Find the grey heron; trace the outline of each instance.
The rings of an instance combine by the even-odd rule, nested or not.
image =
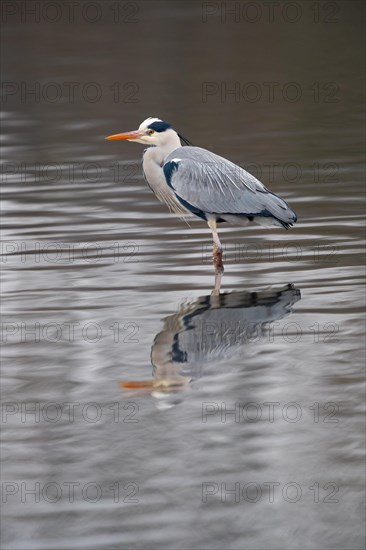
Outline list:
[[[171,211],[177,213],[183,218],[192,214],[206,221],[212,232],[214,265],[219,271],[223,271],[222,247],[217,231],[217,223],[228,222],[244,226],[256,223],[283,227],[287,229],[297,221],[297,216],[285,201],[270,191],[257,179],[238,165],[203,148],[191,146],[170,124],[156,117],[149,117],[140,124],[138,130],[107,136],[107,140],[127,140],[150,146],[145,151],[143,157],[143,172],[146,181],[159,200],[167,205]],[[183,148],[181,140],[187,145]]]
[[[271,324],[291,314],[292,308],[301,298],[300,290],[289,284],[282,288],[261,290],[253,292],[243,291],[235,291],[215,296],[203,296],[190,302],[184,301],[179,307],[178,312],[163,318],[163,329],[155,336],[151,351],[151,361],[153,368],[154,379],[137,381],[130,380],[121,382],[121,387],[128,389],[146,389],[161,392],[178,392],[187,388],[190,382],[202,376],[210,365],[217,362],[224,363],[231,358],[242,355],[246,347],[259,341],[268,342]]]

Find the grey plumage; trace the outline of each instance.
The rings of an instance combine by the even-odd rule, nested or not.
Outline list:
[[[205,296],[182,306],[177,314],[164,318],[164,330],[155,337],[151,356],[156,376],[163,377],[167,375],[166,368],[167,364],[181,374],[196,377],[193,372],[205,364],[227,359],[238,353],[244,346],[262,339],[269,329],[269,324],[290,314],[293,306],[301,297],[300,291],[291,284],[278,290],[270,289],[250,293],[246,291],[232,292],[215,296]]]
[[[266,225],[276,225],[288,228],[297,221],[297,216],[285,201],[267,189],[260,181],[239,166],[226,159],[199,147],[188,146],[182,148],[180,136],[169,124],[157,118],[150,117],[141,123],[138,130],[121,134],[112,135],[107,138],[113,140],[127,140],[150,145],[143,155],[143,170],[146,181],[161,202],[166,203],[170,210],[184,217],[193,214],[207,221],[212,233],[214,246],[213,250],[214,264],[219,270],[223,270],[221,242],[218,237],[216,223],[225,221],[242,225],[254,222]]]
[[[243,218],[271,218],[286,228],[296,222],[297,217],[285,201],[269,191],[259,180],[239,166],[226,159],[199,147],[182,147],[169,154],[164,163],[163,169],[167,182],[174,191],[179,199],[191,205],[199,211],[216,215],[217,219],[241,222]]]
[[[191,381],[209,373],[216,363],[222,363],[226,369],[226,361],[234,357],[244,357],[246,348],[254,344],[257,346],[268,342],[272,323],[285,317],[292,312],[292,308],[301,298],[300,290],[290,284],[278,290],[270,289],[253,292],[236,291],[218,295],[203,296],[190,302],[186,301],[180,305],[178,312],[163,319],[163,329],[155,336],[151,351],[154,380],[126,381],[122,383],[123,387],[132,389],[147,388],[157,392],[174,393],[184,390]],[[242,364],[245,370],[245,359]]]

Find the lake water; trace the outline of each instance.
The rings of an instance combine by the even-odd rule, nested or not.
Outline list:
[[[364,7],[362,2],[284,2],[272,11],[265,2],[107,2],[75,2],[74,13],[62,2],[44,9],[36,1],[33,16],[21,1],[3,12],[3,239],[2,252],[3,330],[2,481],[3,549],[297,549],[364,548],[364,263],[362,131]],[[161,205],[144,182],[141,171],[142,145],[104,140],[105,135],[134,129],[149,115],[168,120],[190,140],[245,167],[291,204],[300,219],[293,229],[221,227],[225,264],[220,296],[211,295],[214,285],[210,231],[198,218],[187,225]]]

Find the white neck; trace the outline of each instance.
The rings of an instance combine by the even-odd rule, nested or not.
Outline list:
[[[159,143],[157,143],[156,147],[161,153],[164,159],[172,152],[182,146],[178,134],[172,129],[167,130],[159,136]]]

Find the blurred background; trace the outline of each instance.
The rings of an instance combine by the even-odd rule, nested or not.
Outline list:
[[[2,288],[3,292],[2,539],[3,549],[107,549],[111,548],[226,549],[356,549],[364,547],[364,358],[363,347],[364,221],[363,190],[364,2],[355,1],[313,2],[87,1],[29,2],[2,1],[2,179],[3,197]],[[194,143],[240,164],[290,203],[300,219],[292,230],[223,226],[220,232],[225,252],[224,297],[214,299],[210,231],[198,218],[189,227],[161,206],[143,180],[141,168],[142,145],[103,140],[106,135],[134,129],[148,116],[163,118]],[[160,381],[173,374],[182,378],[174,388]],[[126,388],[130,381],[144,381],[141,389]]]

